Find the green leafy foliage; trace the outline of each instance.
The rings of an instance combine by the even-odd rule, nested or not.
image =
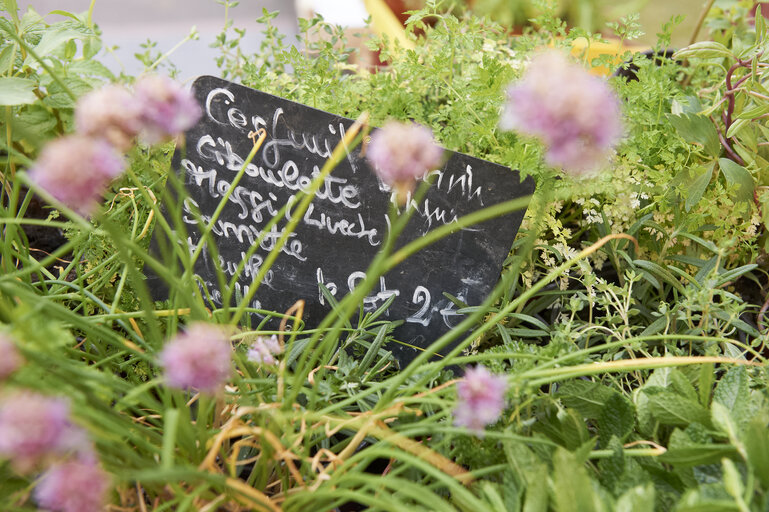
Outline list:
[[[86,427],[102,462],[115,479],[112,500],[125,508],[203,509],[332,510],[356,504],[376,510],[621,510],[765,510],[769,504],[769,444],[765,331],[766,159],[766,27],[763,20],[746,25],[747,2],[720,1],[708,21],[717,40],[693,44],[668,60],[626,55],[637,68],[637,80],[609,79],[624,104],[626,136],[608,172],[580,181],[544,167],[539,143],[496,128],[507,85],[522,74],[529,56],[544,43],[566,48],[586,31],[568,29],[551,3],[537,2],[533,29],[513,38],[506,27],[428,2],[425,9],[410,12],[407,31],[416,48],[407,50],[383,37],[368,41],[384,65],[370,73],[350,63],[356,52],[342,29],[315,19],[300,21],[300,40],[293,46],[271,25],[276,13],[263,12],[264,39],[257,54],[244,53],[244,33],[230,14],[238,2],[223,0],[224,28],[212,45],[222,52],[217,62],[226,78],[351,118],[367,110],[375,126],[392,117],[430,125],[442,144],[534,175],[543,193],[528,215],[493,300],[464,310],[471,321],[456,336],[465,350],[441,361],[423,358],[396,372],[390,352],[395,324],[378,311],[364,316],[359,307],[366,291],[337,300],[321,288],[334,310],[324,329],[308,329],[293,313],[258,311],[266,319],[231,330],[236,371],[225,393],[214,399],[167,388],[156,358],[167,338],[193,319],[228,324],[249,307],[242,301],[232,308],[214,308],[194,281],[183,235],[168,249],[175,266],[147,252],[151,228],[184,233],[179,197],[163,197],[164,184],[182,185],[168,170],[173,144],[133,148],[127,156],[131,171],[109,191],[103,211],[91,221],[52,214],[46,224],[65,230],[69,241],[50,255],[35,253],[21,227],[31,199],[21,177],[46,141],[70,131],[77,97],[115,78],[99,61],[100,37],[88,14],[66,14],[67,20],[49,25],[32,9],[20,15],[11,0],[0,23],[0,97],[4,103],[2,238],[0,245],[0,332],[14,336],[27,362],[6,384],[69,397],[76,422]],[[479,363],[508,378],[507,409],[480,438],[454,425],[455,379],[462,365]],[[0,463],[0,498],[16,510],[35,510],[29,491],[36,475],[19,475],[5,462]],[[281,334],[286,348],[280,365],[269,369],[247,360],[247,349],[257,336]],[[153,303],[140,270],[145,263],[163,276],[171,289],[169,301]],[[149,69],[175,70],[162,51],[149,41],[136,56]],[[637,20],[631,15],[611,25],[623,40],[638,36]],[[268,319],[287,321],[279,332],[267,328]],[[660,36],[660,50],[670,39],[671,21]],[[162,205],[171,220],[158,223]]]

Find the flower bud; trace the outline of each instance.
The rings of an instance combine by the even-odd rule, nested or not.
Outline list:
[[[591,75],[580,66],[571,62],[558,51],[549,51],[534,57],[522,79],[508,88],[506,101],[499,125],[501,129],[513,130],[539,138],[547,147],[545,158],[547,164],[575,175],[587,173],[604,167],[613,148],[622,136],[622,127],[619,101],[604,79]]]
[[[507,380],[502,376],[498,376],[491,373],[483,366],[479,365],[473,368],[468,368],[462,381],[457,384],[458,402],[454,412],[455,425],[465,427],[473,431],[480,437],[486,425],[496,422],[505,406],[505,392],[507,388]]]
[[[24,362],[24,360],[10,336],[0,333],[0,381],[5,380],[21,366]]]
[[[272,335],[270,338],[259,336],[249,350],[247,356],[249,361],[251,361],[257,364],[272,365],[276,365],[277,361],[274,356],[281,354],[283,350],[276,335]]]
[[[122,86],[113,84],[88,93],[78,101],[75,112],[75,124],[77,132],[82,135],[104,139],[118,149],[127,150],[131,145],[133,139],[139,132],[142,126],[140,117],[141,113],[140,104],[130,92]]]
[[[160,361],[165,371],[166,382],[168,386],[180,389],[194,388],[202,392],[214,394],[224,386],[231,374],[231,362],[232,354],[230,341],[221,328],[210,324],[199,323],[191,325],[188,330],[167,343],[160,355]]]
[[[430,128],[414,123],[402,123],[394,121],[390,121],[372,135],[367,150],[367,157],[377,175],[383,182],[394,190],[399,203],[404,205],[410,192],[413,192],[417,180],[440,165],[443,150],[435,142]]]
[[[16,470],[22,473],[26,472],[53,458],[59,457],[70,452],[82,450],[88,443],[84,432],[70,422],[70,410],[66,400],[56,397],[51,397],[28,391],[21,391],[6,396],[0,400],[0,457],[9,459]]]
[[[55,140],[46,145],[39,157],[29,172],[30,180],[35,183],[64,205],[83,215],[91,215],[98,207],[102,196],[111,182],[124,171],[124,163],[119,154],[104,140],[77,135],[70,135]]]
[[[169,78],[158,75],[143,75],[135,84],[135,96],[141,110],[142,130],[145,139],[150,143],[155,143],[178,135],[195,125],[202,113],[200,108],[191,92],[185,89],[179,84]]]
[[[110,483],[108,474],[103,470],[93,454],[88,454],[69,459],[52,465],[42,476],[35,488],[34,495],[39,506],[52,512],[101,512],[105,510],[105,505]]]

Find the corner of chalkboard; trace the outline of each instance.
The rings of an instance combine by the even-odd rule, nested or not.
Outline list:
[[[201,75],[197,77],[196,77],[192,83],[192,88],[194,89],[203,81],[207,79],[216,79],[218,78],[212,75]]]
[[[524,192],[530,195],[535,193],[536,189],[536,181],[531,174],[527,174],[524,176],[518,168],[513,171],[518,172],[521,184],[524,188]]]

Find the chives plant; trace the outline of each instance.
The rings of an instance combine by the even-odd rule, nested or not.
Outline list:
[[[192,271],[197,257],[217,257],[210,229],[201,223],[202,242],[189,248],[185,237],[183,181],[169,169],[173,150],[184,150],[180,134],[199,120],[200,109],[184,86],[153,72],[160,62],[143,55],[148,71],[138,78],[112,75],[101,63],[99,32],[90,11],[52,24],[6,0],[0,27],[0,95],[4,108],[0,146],[0,502],[6,511],[286,510],[765,510],[769,501],[769,403],[766,372],[764,187],[766,179],[766,26],[757,12],[752,26],[730,22],[746,10],[744,1],[726,1],[704,18],[720,40],[696,43],[667,60],[624,54],[637,80],[596,78],[589,70],[606,63],[568,55],[568,47],[576,37],[599,37],[566,27],[545,4],[536,28],[519,37],[485,19],[456,17],[433,0],[406,21],[412,50],[383,39],[370,41],[385,65],[376,71],[350,73],[342,32],[317,19],[301,21],[306,53],[285,43],[264,12],[265,42],[257,55],[245,56],[237,45],[244,32],[226,19],[220,45],[222,74],[296,101],[358,119],[289,213],[285,207],[267,224],[282,232],[253,281],[261,283],[322,184],[351,148],[364,142],[369,125],[385,125],[367,145],[372,175],[395,190],[388,237],[356,287],[346,296],[323,295],[333,307],[320,325],[305,325],[303,299],[286,311],[252,308],[256,285],[242,298],[232,288],[245,264],[230,281],[219,275],[224,306],[216,307]],[[390,353],[398,320],[385,317],[388,304],[364,315],[362,303],[387,272],[426,246],[460,229],[528,207],[527,218],[494,289],[482,305],[460,305],[461,322],[400,369]],[[403,245],[397,242],[414,209],[397,207],[404,192],[418,202],[430,185],[429,170],[443,158],[439,145],[516,168],[538,180],[538,194],[487,207]],[[144,277],[148,268],[169,286],[168,301],[153,301]],[[67,235],[51,252],[36,248],[35,229]],[[254,146],[234,180],[239,180],[269,134],[253,133]],[[153,231],[174,240],[169,246],[149,251]],[[320,29],[342,44],[311,40],[308,33]],[[638,30],[627,20],[614,26],[623,38]],[[662,50],[675,24],[665,26],[657,50]],[[32,209],[42,199],[46,205],[41,219]]]

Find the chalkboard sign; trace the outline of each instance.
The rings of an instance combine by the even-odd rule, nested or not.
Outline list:
[[[177,150],[172,161],[173,168],[183,176],[188,195],[184,215],[192,248],[200,237],[191,209],[198,208],[203,219],[210,218],[253,146],[247,133],[263,128],[268,136],[213,227],[220,261],[212,261],[205,250],[195,265],[195,272],[208,287],[216,308],[221,306],[214,265],[218,265],[229,279],[270,218],[315,176],[354,121],[213,77],[205,76],[197,79],[192,89],[204,113],[199,123],[186,133],[185,151]],[[364,271],[382,244],[388,230],[387,213],[391,195],[375,175],[357,147],[326,179],[299,225],[264,280],[251,306],[282,313],[300,299],[306,300],[305,322],[316,326],[330,309],[318,287],[321,282],[340,300],[365,276]],[[390,296],[396,296],[385,318],[404,322],[393,334],[401,342],[388,345],[402,366],[418,353],[406,344],[424,348],[462,320],[454,303],[444,296],[444,291],[470,305],[481,304],[498,280],[502,264],[509,251],[524,214],[523,210],[457,232],[409,258],[379,280],[379,284],[364,301],[365,311],[376,311]],[[459,153],[451,153],[400,239],[398,246],[424,235],[428,231],[481,208],[534,192],[533,179],[520,180],[519,172]],[[242,297],[281,231],[277,230],[266,237],[248,264],[236,287]],[[149,277],[157,296],[163,293],[157,278]]]

